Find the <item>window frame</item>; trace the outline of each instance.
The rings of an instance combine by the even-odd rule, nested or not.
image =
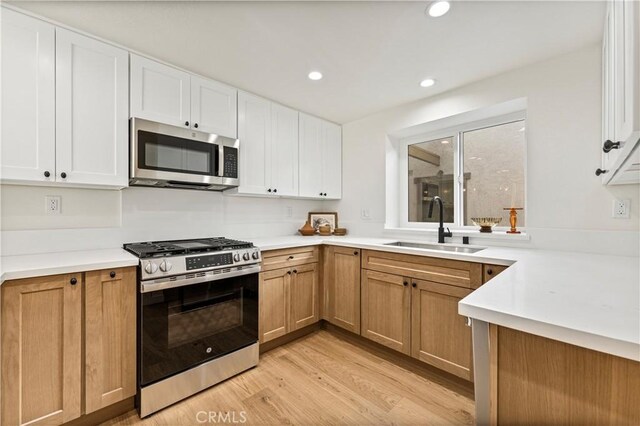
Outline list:
[[[525,129],[524,136],[524,162],[523,166],[524,180],[524,210],[518,213],[526,219],[527,205],[527,154],[528,150],[527,143],[527,126],[526,109],[492,116],[483,119],[470,121],[455,125],[399,139],[398,144],[398,161],[399,182],[401,187],[399,200],[400,206],[398,222],[400,228],[411,229],[436,229],[440,224],[433,222],[409,222],[409,178],[408,174],[409,166],[408,146],[414,144],[453,137],[454,179],[454,222],[445,222],[444,226],[456,230],[467,231],[479,229],[474,225],[464,225],[463,191],[464,155],[464,133],[507,124],[523,120]],[[496,226],[493,230],[504,231],[510,229],[509,224],[502,226]],[[524,232],[526,228],[520,226],[517,228]]]

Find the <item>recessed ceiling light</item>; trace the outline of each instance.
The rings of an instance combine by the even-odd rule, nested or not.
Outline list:
[[[425,79],[420,82],[420,86],[423,87],[430,87],[434,85],[435,84],[435,80],[433,79]]]
[[[318,71],[312,71],[308,74],[308,78],[315,81],[322,79],[323,77],[322,73]]]
[[[428,14],[432,17],[440,17],[446,14],[450,10],[450,5],[449,1],[435,1],[428,6],[427,10]]]

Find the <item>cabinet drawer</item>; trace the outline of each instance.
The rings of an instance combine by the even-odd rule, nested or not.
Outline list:
[[[362,265],[364,269],[372,270],[434,282],[468,288],[478,288],[482,282],[482,264],[420,256],[364,250],[363,252]]]
[[[486,264],[484,265],[483,266],[483,283],[487,282],[491,279],[499,274],[506,269],[507,269],[507,266],[495,265],[490,265]]]
[[[263,271],[267,271],[310,263],[318,262],[319,259],[318,246],[312,246],[310,247],[303,247],[291,249],[274,250],[262,252],[262,256],[263,258],[261,266]]]

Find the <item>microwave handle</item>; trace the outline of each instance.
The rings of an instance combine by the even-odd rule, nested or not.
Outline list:
[[[222,177],[226,176],[225,175],[224,164],[225,164],[224,157],[224,145],[222,144],[218,144],[218,160],[219,162],[218,167],[218,171],[217,176]]]

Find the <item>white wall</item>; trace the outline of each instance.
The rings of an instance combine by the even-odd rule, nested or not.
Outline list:
[[[343,200],[329,204],[340,212],[341,224],[358,233],[373,235],[385,234],[385,193],[396,188],[386,188],[385,173],[385,158],[391,147],[387,135],[408,127],[523,97],[527,97],[527,230],[532,236],[528,246],[591,251],[622,251],[637,255],[639,243],[639,185],[603,187],[593,171],[600,165],[601,113],[601,73],[600,46],[595,45],[579,51],[503,74],[430,98],[396,107],[343,125]],[[615,219],[611,217],[613,198],[631,199],[631,219]],[[369,209],[370,219],[361,219],[361,209]],[[435,239],[430,233],[425,239]]]
[[[321,209],[322,202],[316,201],[259,198],[227,196],[220,193],[185,190],[133,187],[118,191],[83,189],[68,189],[1,185],[1,216],[0,252],[4,255],[99,248],[112,248],[121,246],[125,242],[217,236],[248,239],[271,236],[292,235],[304,224],[308,212]],[[47,216],[44,212],[44,195],[59,195],[62,199],[62,213],[58,216]]]

